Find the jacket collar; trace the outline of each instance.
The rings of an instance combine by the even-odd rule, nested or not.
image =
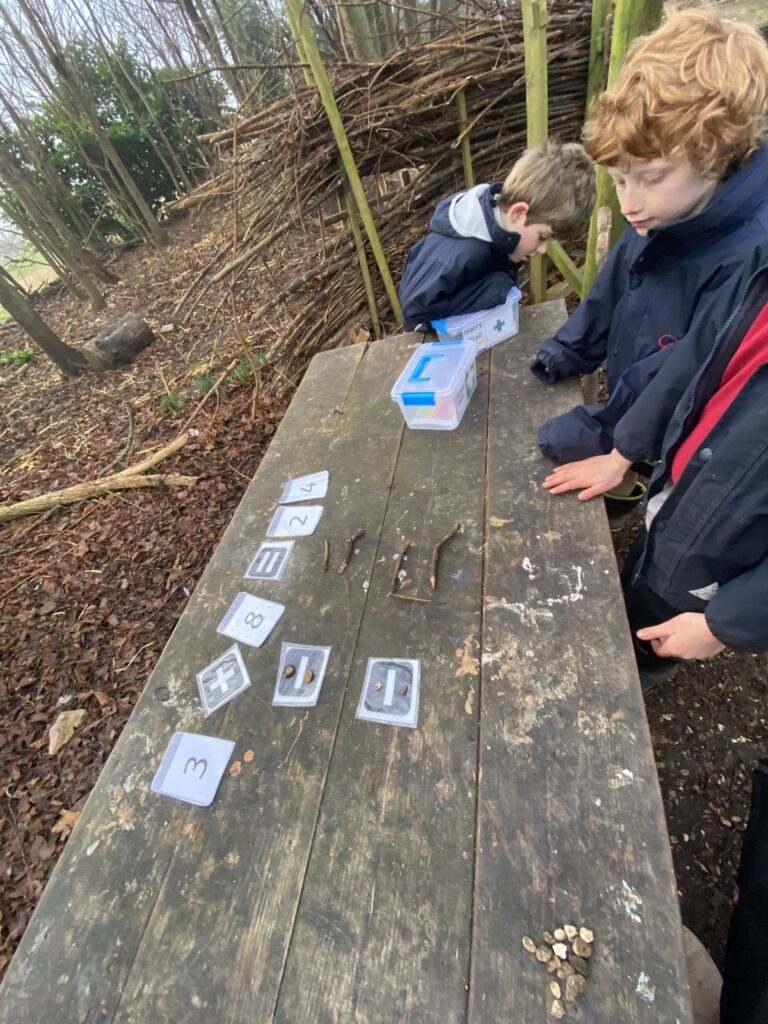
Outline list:
[[[699,213],[688,219],[677,221],[648,231],[648,242],[656,238],[662,238],[666,241],[684,241],[702,236],[712,231],[722,232],[725,225],[750,219],[761,206],[768,205],[768,137],[762,139],[757,149],[744,164],[727,176],[705,208]]]
[[[518,233],[507,231],[499,224],[496,213],[498,196],[502,189],[502,182],[475,186],[471,189],[456,194],[446,201],[446,205],[441,204],[432,220],[431,229],[455,237],[475,238],[487,242],[504,253],[511,254],[518,246],[521,237]]]

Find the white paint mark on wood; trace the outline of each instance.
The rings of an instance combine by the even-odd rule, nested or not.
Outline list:
[[[637,892],[624,880],[622,880],[622,891],[618,901],[619,906],[634,923],[642,923],[642,918],[640,914],[640,908],[642,907],[643,901]]]
[[[655,986],[651,984],[650,978],[642,971],[638,978],[636,989],[636,993],[644,1000],[649,1003],[655,1002]]]
[[[514,612],[523,624],[532,628],[538,629],[541,624],[538,619],[551,620],[555,617],[549,609],[516,602],[508,602],[505,598],[487,597],[485,601],[485,607],[489,610],[499,609]]]
[[[630,769],[613,766],[612,769],[613,773],[613,777],[608,780],[608,787],[611,789],[618,789],[631,784],[635,778],[634,774]]]

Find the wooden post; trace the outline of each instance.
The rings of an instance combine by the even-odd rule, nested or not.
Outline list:
[[[547,15],[546,0],[522,0],[523,27],[525,56],[527,133],[528,147],[546,144],[548,131],[547,33]],[[543,302],[546,296],[546,257],[536,256],[529,261],[532,303]]]
[[[616,0],[607,85],[610,88],[624,62],[629,45],[637,35],[650,31],[658,25],[661,15],[661,0],[643,0],[642,4],[634,0]],[[624,223],[621,216],[615,191],[610,177],[604,168],[598,168],[596,201],[590,224],[586,259],[583,271],[582,298],[586,296],[591,288],[597,273],[596,263],[597,221],[598,210],[604,206],[610,207],[612,212],[612,232],[614,242]]]
[[[597,215],[596,269],[598,274],[606,261],[610,248],[612,210],[607,206],[598,208]],[[582,378],[582,388],[584,404],[593,405],[597,403],[598,397],[598,369]]]
[[[361,272],[363,279],[371,319],[376,338],[382,337],[382,331],[365,251],[364,243],[353,198],[347,182],[340,194],[340,199],[347,216],[354,239]]]
[[[467,129],[468,122],[465,90],[462,88],[457,91],[456,98],[458,112],[459,126],[461,138],[462,158],[465,182],[467,189],[474,187],[474,177],[471,157],[470,138]]]
[[[551,241],[548,247],[547,253],[549,258],[573,291],[580,296],[582,285],[582,273],[560,243],[556,241]]]
[[[324,105],[350,186],[362,220],[397,323],[403,324],[403,315],[396,289],[380,242],[375,224],[367,201],[349,142],[315,38],[307,21],[303,0],[285,0],[285,7],[292,31],[300,44],[299,52],[305,55]]]
[[[592,0],[591,29],[585,114],[588,118],[592,101],[600,91],[602,83],[606,57],[605,46],[605,39],[606,23],[611,6],[611,0]]]

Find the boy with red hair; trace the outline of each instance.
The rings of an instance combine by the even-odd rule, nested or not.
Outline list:
[[[672,352],[680,348],[691,350],[678,371],[691,375],[707,356],[717,327],[731,310],[744,273],[755,269],[768,249],[768,145],[762,137],[768,100],[768,46],[755,29],[704,10],[673,12],[662,27],[634,43],[612,89],[598,97],[585,130],[586,151],[599,163],[607,167],[616,185],[622,212],[629,222],[589,295],[555,336],[544,343],[531,369],[539,378],[550,383],[572,374],[592,372],[606,359],[609,400],[606,406],[580,406],[545,423],[538,438],[544,453],[560,461],[599,456],[616,448],[629,464],[657,460],[666,423],[658,420],[649,386],[657,374],[666,374]],[[628,473],[615,487],[614,494],[628,494],[637,478]]]

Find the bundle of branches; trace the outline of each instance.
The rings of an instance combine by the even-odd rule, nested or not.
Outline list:
[[[369,195],[379,235],[396,279],[407,247],[425,228],[436,200],[462,186],[461,135],[469,134],[476,181],[503,175],[526,143],[524,56],[521,13],[518,4],[501,8],[494,17],[469,22],[463,31],[395,54],[378,64],[347,64],[335,69],[331,82],[358,169]],[[208,288],[243,283],[245,270],[337,197],[341,186],[339,157],[324,109],[314,86],[301,85],[289,96],[219,132],[204,137],[222,150],[222,171],[174,205],[183,209],[224,197],[236,207],[235,230],[178,302],[188,317]],[[288,319],[270,353],[294,372],[322,347],[333,347],[359,318],[366,302],[352,230],[346,219],[337,219],[330,236],[323,239],[323,257],[303,269],[251,317],[251,328],[259,331],[259,320],[292,295]],[[590,3],[554,0],[549,9],[549,131],[561,138],[578,138],[583,119],[589,47]],[[460,132],[455,98],[461,90],[467,99],[468,125]],[[389,309],[381,285],[375,282],[377,304],[381,312]]]

